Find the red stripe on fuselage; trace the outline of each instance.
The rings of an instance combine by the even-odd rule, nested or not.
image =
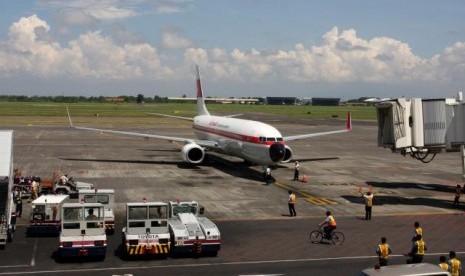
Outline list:
[[[218,129],[198,125],[194,125],[193,127],[194,129],[225,137],[233,139],[239,141],[243,142],[247,142],[257,144],[267,145],[269,146],[276,143],[285,144],[283,141],[278,142],[272,141],[260,141],[259,137],[249,136],[235,133]]]

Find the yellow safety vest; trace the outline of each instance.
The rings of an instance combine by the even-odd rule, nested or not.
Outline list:
[[[372,205],[372,201],[373,197],[371,196],[369,197],[367,197],[366,200],[366,206],[371,207]]]
[[[329,218],[329,226],[337,227],[336,226],[336,222],[333,216],[330,215]]]
[[[387,259],[389,254],[389,246],[386,242],[385,244],[379,244],[380,258],[383,259]]]
[[[459,270],[461,262],[457,259],[454,258],[450,260],[451,268],[451,272],[452,276],[459,276]]]
[[[295,204],[295,194],[291,194],[290,198],[290,202],[291,204]]]
[[[440,263],[439,266],[440,268],[446,271],[449,271],[449,265],[446,263]]]
[[[424,241],[420,240],[418,241],[416,241],[417,248],[417,252],[414,254],[420,255],[424,255],[425,251],[425,245]]]
[[[419,235],[423,236],[422,231],[422,229],[423,228],[419,227],[415,229],[417,235]]]

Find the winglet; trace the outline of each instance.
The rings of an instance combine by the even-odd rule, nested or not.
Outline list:
[[[346,125],[346,129],[348,132],[351,131],[352,126],[351,117],[351,113],[349,110],[348,112]]]
[[[70,115],[68,106],[66,106],[66,108],[68,116],[69,122],[71,127],[74,127],[72,122],[71,117]]]

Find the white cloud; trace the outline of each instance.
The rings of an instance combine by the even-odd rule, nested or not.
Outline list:
[[[169,49],[181,49],[191,47],[193,43],[188,39],[184,38],[177,32],[162,31],[162,47]]]
[[[53,39],[50,25],[35,15],[18,19],[10,26],[8,40],[0,43],[0,78],[6,78],[26,74],[48,79],[67,77],[84,81],[97,80],[110,82],[114,80],[126,81],[131,80],[149,81],[162,80],[169,82],[192,78],[192,65],[198,63],[211,81],[238,81],[242,83],[271,83],[282,79],[290,83],[365,83],[369,84],[386,83],[394,84],[411,83],[453,82],[462,83],[465,72],[465,42],[458,42],[445,49],[443,53],[427,58],[422,58],[414,53],[407,43],[387,37],[375,37],[369,40],[358,37],[354,29],[340,31],[335,26],[324,35],[321,45],[305,45],[299,42],[291,49],[251,50],[236,48],[230,51],[217,47],[210,49],[194,48],[191,41],[182,37],[179,31],[164,30],[162,40],[162,46],[171,49],[185,48],[183,57],[178,57],[177,53],[165,52],[163,58],[158,52],[157,48],[138,39],[121,43],[114,37],[104,35],[97,31],[84,33],[64,45]]]

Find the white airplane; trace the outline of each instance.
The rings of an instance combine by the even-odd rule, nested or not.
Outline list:
[[[197,116],[190,118],[154,113],[150,113],[152,114],[193,121],[193,129],[198,139],[194,139],[170,136],[103,129],[73,126],[68,110],[68,115],[71,127],[82,130],[86,130],[126,135],[180,142],[184,144],[181,150],[181,154],[184,161],[193,164],[200,164],[205,159],[205,150],[212,150],[224,154],[241,158],[253,164],[265,166],[273,166],[279,163],[285,163],[291,161],[293,153],[287,142],[290,141],[327,135],[348,132],[351,130],[351,117],[349,111],[345,129],[326,132],[288,136],[283,137],[277,129],[270,125],[261,122],[243,119],[233,118],[236,115],[223,117],[210,115],[205,105],[202,91],[198,66],[196,66],[197,98]]]

